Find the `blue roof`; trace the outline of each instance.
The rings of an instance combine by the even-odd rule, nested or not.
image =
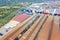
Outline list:
[[[1,34],[0,32],[0,36],[3,36],[2,32]]]

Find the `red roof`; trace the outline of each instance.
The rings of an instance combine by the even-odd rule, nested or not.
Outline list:
[[[21,14],[17,16],[15,16],[13,20],[20,22],[22,22],[28,18],[29,16],[25,14]]]
[[[57,15],[60,16],[60,14]]]
[[[43,12],[43,14],[48,14],[48,12]]]

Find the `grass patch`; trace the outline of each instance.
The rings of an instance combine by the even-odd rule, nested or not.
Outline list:
[[[13,12],[12,12],[6,17],[5,17],[2,19],[0,19],[0,28],[12,19],[17,13],[23,9],[24,8],[21,8],[17,10]]]

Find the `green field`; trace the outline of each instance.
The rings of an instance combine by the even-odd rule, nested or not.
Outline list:
[[[0,8],[0,19],[2,19],[9,15],[13,12],[19,9],[15,8],[11,8],[7,9],[3,8]]]
[[[18,12],[20,12],[22,9],[24,9],[24,8],[29,7],[30,4],[27,5],[23,5],[21,6],[21,3],[20,6],[17,6],[17,7],[15,5],[14,6],[0,6],[0,28],[11,20]],[[15,8],[16,7],[16,8]]]
[[[0,27],[1,27],[5,24],[9,22],[18,12],[22,10],[22,8],[8,8],[10,9],[4,8],[0,8]]]

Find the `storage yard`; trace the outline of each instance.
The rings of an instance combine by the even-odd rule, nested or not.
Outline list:
[[[18,13],[7,23],[3,27],[0,28],[0,40],[60,40],[60,6],[59,6],[60,4],[58,5],[59,2],[51,2],[51,3],[48,2],[46,3],[45,1],[44,3],[35,3],[31,5],[29,7],[23,9],[23,10],[21,10],[21,12]],[[51,4],[51,3],[53,3]],[[2,30],[2,29],[4,29]],[[56,5],[57,5],[57,6]],[[0,16],[1,16],[1,15]]]

